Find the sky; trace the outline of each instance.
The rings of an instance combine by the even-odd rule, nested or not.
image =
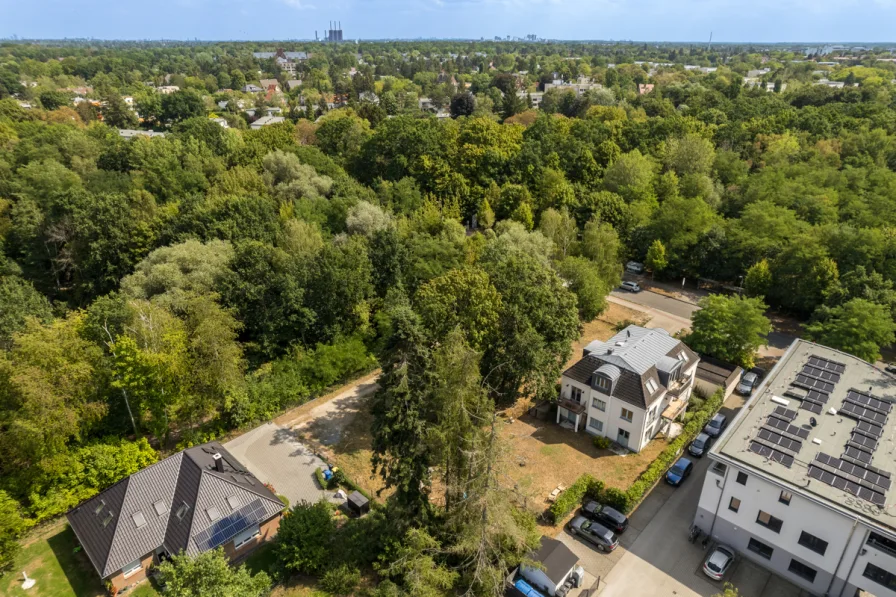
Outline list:
[[[313,39],[316,29],[321,36],[331,20],[341,20],[345,39],[486,38],[535,34],[542,38],[656,41],[708,41],[711,32],[715,42],[808,42],[829,41],[876,42],[896,41],[896,0],[0,0],[0,38],[53,38],[233,40]]]

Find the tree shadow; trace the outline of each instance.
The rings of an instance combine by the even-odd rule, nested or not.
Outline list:
[[[47,543],[64,574],[73,592],[76,597],[95,597],[106,594],[102,582],[83,549],[78,549],[80,546],[74,533],[67,523],[61,531],[47,539]]]

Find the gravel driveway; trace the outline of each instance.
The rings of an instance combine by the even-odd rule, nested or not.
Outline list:
[[[308,448],[297,440],[294,432],[288,428],[272,423],[266,423],[239,437],[225,444],[225,448],[230,452],[256,476],[265,483],[270,483],[278,493],[287,497],[292,505],[302,501],[315,502],[324,497],[335,503],[341,503],[333,498],[333,492],[322,490],[318,485],[313,472],[318,467],[324,467],[325,463]]]

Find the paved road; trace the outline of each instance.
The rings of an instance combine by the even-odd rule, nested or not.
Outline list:
[[[690,320],[691,314],[698,309],[697,305],[650,291],[645,291],[634,293],[618,290],[611,291],[611,296],[673,315],[685,319]]]

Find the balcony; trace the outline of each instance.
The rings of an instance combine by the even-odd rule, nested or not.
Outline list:
[[[667,390],[667,396],[674,399],[680,396],[688,390],[692,385],[692,378],[690,377],[684,380],[678,380],[671,382]]]
[[[558,406],[562,408],[566,409],[573,413],[577,414],[581,414],[585,413],[587,407],[583,404],[567,398],[561,397],[558,400]]]

